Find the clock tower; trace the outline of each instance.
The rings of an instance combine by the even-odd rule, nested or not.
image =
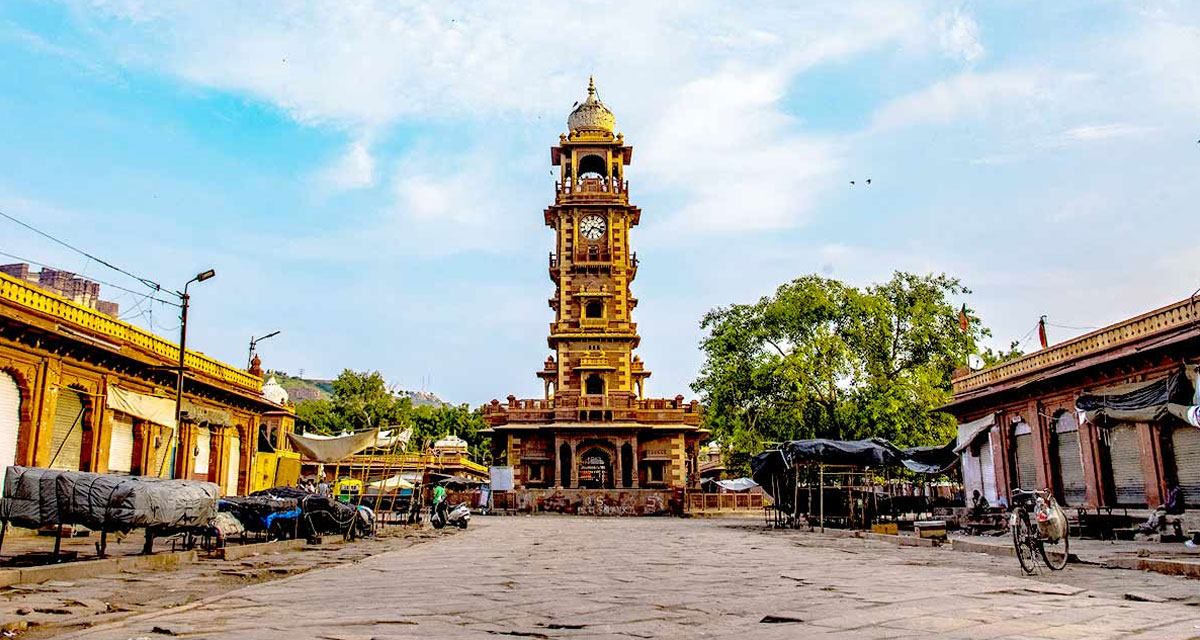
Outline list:
[[[551,162],[558,170],[554,203],[543,212],[544,222],[554,233],[554,244],[548,260],[548,272],[555,290],[548,302],[553,315],[547,342],[552,353],[537,373],[544,385],[544,398],[524,401],[509,395],[507,405],[495,400],[483,408],[492,436],[496,464],[513,468],[515,499],[531,510],[544,509],[547,498],[559,510],[571,510],[574,502],[593,504],[597,490],[627,513],[653,511],[665,491],[679,490],[696,483],[696,445],[707,433],[699,429],[699,407],[697,402],[684,403],[682,395],[671,399],[645,399],[644,386],[650,374],[634,351],[641,341],[631,315],[638,302],[630,290],[638,270],[638,259],[630,244],[630,231],[640,223],[641,211],[630,202],[625,170],[632,162],[633,150],[615,130],[615,116],[599,99],[593,82],[589,82],[587,98],[568,115],[568,130],[551,150]]]

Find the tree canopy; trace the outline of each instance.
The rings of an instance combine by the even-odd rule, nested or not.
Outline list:
[[[414,428],[410,447],[424,447],[449,434],[454,434],[468,442],[471,459],[486,464],[490,456],[490,449],[479,431],[486,427],[479,412],[465,405],[413,406],[410,398],[391,390],[379,372],[358,372],[345,369],[332,384],[331,398],[301,402],[296,405],[297,418],[310,433],[333,434],[379,428]]]
[[[840,439],[883,437],[903,446],[942,444],[954,435],[954,420],[934,410],[950,400],[953,369],[963,365],[979,339],[990,335],[970,309],[963,308],[969,322],[966,333],[959,327],[959,307],[951,301],[970,292],[956,279],[945,275],[916,275],[897,271],[889,281],[860,288],[811,274],[780,286],[775,293],[752,304],[737,304],[712,310],[702,319],[704,364],[693,386],[706,404],[705,424],[725,446],[728,466],[739,467],[768,442],[817,437]]]

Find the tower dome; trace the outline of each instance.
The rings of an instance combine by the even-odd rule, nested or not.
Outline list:
[[[262,396],[266,399],[276,404],[283,405],[289,401],[289,394],[277,381],[273,374],[263,386],[262,391]]]
[[[613,133],[615,128],[615,116],[596,96],[596,92],[593,80],[589,77],[588,97],[572,111],[567,120],[568,130],[572,133],[579,131],[591,131]]]

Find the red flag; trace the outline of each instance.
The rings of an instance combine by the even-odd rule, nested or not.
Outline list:
[[[1048,348],[1048,342],[1046,333],[1045,320],[1046,316],[1044,315],[1040,317],[1038,325],[1038,334],[1042,350]]]
[[[965,333],[968,331],[969,325],[969,319],[967,315],[966,305],[964,303],[958,315],[958,320],[961,331]]]

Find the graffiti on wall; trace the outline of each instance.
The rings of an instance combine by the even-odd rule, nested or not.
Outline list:
[[[676,505],[669,491],[643,490],[607,490],[561,489],[526,489],[515,491],[517,508],[522,511],[534,513],[556,513],[591,516],[636,516],[669,515]]]

